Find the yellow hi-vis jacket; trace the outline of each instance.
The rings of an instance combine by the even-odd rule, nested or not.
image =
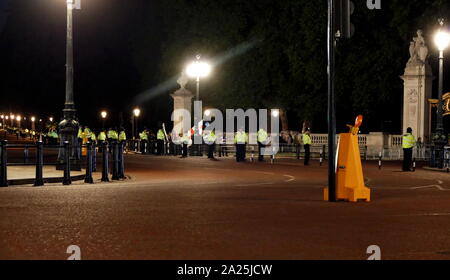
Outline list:
[[[215,131],[210,131],[212,132],[207,133],[203,138],[206,144],[211,145],[215,143],[217,139],[217,137],[214,132]]]
[[[311,145],[312,143],[312,141],[310,135],[309,135],[305,133],[303,135],[303,144],[306,145]]]
[[[98,137],[98,140],[101,141],[105,141],[106,139],[106,134],[103,130],[102,133],[101,131]]]
[[[121,131],[118,137],[119,139],[119,141],[125,141],[126,139],[126,135],[125,131]]]
[[[157,140],[165,140],[165,135],[162,129],[159,129],[157,133]]]
[[[404,149],[414,148],[413,147],[415,146],[416,142],[415,137],[410,133],[408,133],[403,136],[403,140],[402,145]]]
[[[79,138],[84,138],[82,129],[80,128],[79,128],[77,136]]]
[[[146,131],[144,131],[139,134],[140,139],[145,141],[148,140],[148,135]]]
[[[118,133],[114,130],[109,130],[108,133],[108,138],[110,138],[114,140],[118,140]]]
[[[244,132],[238,132],[240,131],[236,132],[235,139],[235,143],[240,144],[246,144],[248,142],[248,138],[246,133]]]
[[[257,141],[261,143],[265,143],[267,141],[268,137],[268,133],[264,129],[260,129],[257,133]]]

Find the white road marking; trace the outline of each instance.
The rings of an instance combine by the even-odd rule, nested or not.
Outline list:
[[[240,187],[255,186],[267,185],[271,185],[275,183],[272,182],[267,182],[263,183],[253,183],[245,184],[241,184],[233,185],[236,187]]]
[[[444,182],[440,180],[437,180],[438,184],[436,185],[431,185],[415,187],[409,188],[412,190],[422,189],[429,188],[436,188],[441,191],[449,191],[449,189],[446,189],[441,186]]]
[[[289,178],[288,180],[285,180],[285,182],[291,182],[295,180],[295,177],[290,175],[282,175]]]

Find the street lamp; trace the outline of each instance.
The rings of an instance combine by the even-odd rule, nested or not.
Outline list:
[[[443,106],[444,106],[442,97],[443,93],[443,78],[444,56],[444,52],[450,44],[450,34],[444,30],[443,26],[444,24],[444,19],[439,19],[440,27],[438,31],[435,35],[435,43],[439,51],[439,81],[438,98],[439,102],[437,110],[437,114],[436,129],[435,134],[433,137],[434,151],[433,153],[434,163],[432,162],[433,167],[443,168],[443,149],[447,141],[446,137],[444,133],[443,120]]]
[[[18,126],[19,130],[21,127],[21,122],[22,118],[19,114],[17,117],[16,115],[16,119]]]
[[[62,121],[58,125],[60,137],[60,147],[58,157],[59,164],[57,168],[62,169],[65,157],[64,143],[68,142],[71,147],[69,156],[72,163],[70,168],[73,170],[81,170],[80,160],[80,156],[78,148],[78,144],[77,135],[79,127],[79,123],[77,118],[74,100],[73,83],[73,75],[74,69],[73,64],[73,9],[80,9],[80,0],[66,0],[67,5],[66,36],[66,75],[65,98]]]
[[[199,101],[200,81],[200,77],[201,78],[207,77],[210,74],[211,70],[211,66],[207,63],[200,60],[201,59],[201,55],[196,55],[196,60],[189,65],[187,66],[186,71],[187,75],[192,78],[196,78],[197,85],[196,96],[196,101]]]
[[[36,119],[33,115],[31,118],[32,126],[31,128],[34,132],[35,130],[35,123]]]
[[[273,110],[272,111],[272,116],[276,118],[279,117],[280,113],[281,112],[277,109]]]
[[[108,114],[106,111],[102,111],[100,114],[102,119],[102,128],[104,131],[105,124],[105,120]]]
[[[49,120],[52,124],[53,120],[53,117],[49,117]]]
[[[133,118],[132,127],[133,139],[135,139],[137,134],[138,128],[138,124],[137,122],[138,120],[139,115],[140,117],[141,111],[139,108],[135,108],[133,111]]]

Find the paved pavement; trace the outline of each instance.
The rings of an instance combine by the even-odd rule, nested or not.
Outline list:
[[[36,174],[36,168],[33,164],[33,166],[9,166],[7,169],[7,176],[8,180],[29,179],[34,179]],[[62,170],[56,170],[56,166],[43,166],[43,177],[46,178],[59,178],[57,177],[63,178],[64,174]],[[86,172],[82,171],[71,171],[71,176],[75,176],[82,175]]]
[[[103,184],[62,186],[58,184],[38,188],[24,187],[1,188],[0,194],[0,259],[67,259],[66,249],[70,245],[80,246],[82,259],[367,259],[367,246],[374,245],[380,246],[382,259],[450,259],[450,174],[420,170],[414,173],[398,172],[400,163],[388,163],[380,172],[374,163],[365,163],[364,168],[367,184],[373,191],[371,203],[331,203],[322,201],[322,188],[327,184],[326,166],[319,167],[317,161],[307,168],[294,160],[282,160],[273,165],[269,163],[235,163],[231,158],[212,161],[202,158],[181,159],[173,157],[159,157],[136,155],[127,155],[126,167],[130,180]]]

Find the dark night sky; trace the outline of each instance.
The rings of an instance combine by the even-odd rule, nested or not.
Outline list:
[[[75,101],[81,123],[93,126],[98,125],[98,112],[103,108],[108,109],[117,121],[119,112],[124,112],[125,122],[134,104],[130,103],[133,97],[146,87],[141,81],[147,81],[150,88],[155,80],[150,77],[140,77],[133,55],[134,39],[139,36],[140,28],[148,14],[144,16],[144,10],[151,8],[151,1],[145,0],[122,1],[121,1],[101,0],[82,1],[82,10],[74,10]],[[44,117],[50,115],[60,117],[63,107],[65,88],[65,55],[66,15],[65,0],[13,0],[11,4],[9,16],[0,39],[0,59],[3,72],[0,79],[0,111],[27,112]],[[153,57],[157,68],[158,48],[155,39],[155,49],[149,49],[149,57]],[[154,28],[158,31],[158,25],[153,23]]]

